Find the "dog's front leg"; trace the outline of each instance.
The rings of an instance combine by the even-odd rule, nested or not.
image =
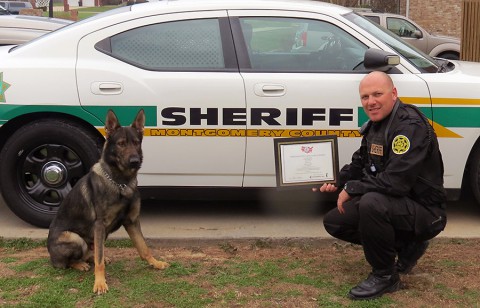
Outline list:
[[[101,219],[97,219],[95,222],[94,231],[94,263],[95,267],[94,274],[95,280],[93,290],[93,292],[99,294],[103,294],[108,291],[108,287],[106,282],[105,271],[104,243],[105,241],[105,227]]]
[[[157,269],[166,269],[169,265],[168,263],[156,260],[152,255],[151,252],[146,243],[143,235],[141,231],[139,220],[137,220],[130,224],[125,224],[124,226],[139,254],[142,259],[147,261],[150,265]]]

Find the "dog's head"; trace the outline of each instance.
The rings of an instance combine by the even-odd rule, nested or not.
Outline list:
[[[145,122],[145,114],[142,108],[137,114],[133,122],[130,127],[122,127],[119,122],[117,117],[113,111],[109,110],[107,114],[105,127],[106,135],[106,140],[103,153],[103,158],[105,162],[111,166],[115,166],[120,172],[126,175],[133,175],[140,169],[143,159],[141,144],[143,138],[143,134]]]

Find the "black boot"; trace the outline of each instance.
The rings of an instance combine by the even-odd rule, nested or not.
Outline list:
[[[368,277],[368,278],[360,283],[355,287],[350,290],[349,295],[350,299],[359,300],[373,299],[381,296],[386,293],[393,292],[399,290],[401,285],[399,276],[396,272],[392,274],[385,275],[381,273],[373,271]]]
[[[411,272],[411,271],[417,263],[418,260],[423,256],[427,249],[429,245],[428,240],[423,242],[412,242],[408,244],[404,247],[398,252],[398,259],[396,264],[397,272],[403,274],[407,274]]]

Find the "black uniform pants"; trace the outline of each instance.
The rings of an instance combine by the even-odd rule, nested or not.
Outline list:
[[[386,273],[393,273],[397,251],[408,242],[417,240],[416,229],[416,221],[423,220],[420,215],[432,216],[423,206],[406,197],[398,198],[374,192],[363,195],[352,199],[344,204],[345,213],[341,214],[336,207],[327,213],[324,219],[324,225],[327,232],[332,236],[348,242],[362,245],[366,259],[375,271]]]

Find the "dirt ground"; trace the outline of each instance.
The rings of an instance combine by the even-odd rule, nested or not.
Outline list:
[[[398,306],[407,307],[446,307],[473,306],[478,307],[480,303],[480,280],[477,275],[480,271],[480,239],[447,239],[443,238],[432,240],[428,250],[410,274],[401,276],[402,282],[402,290],[388,295]],[[302,260],[313,260],[315,264],[324,269],[324,274],[332,278],[332,282],[340,285],[348,282],[352,287],[367,277],[371,269],[365,260],[361,246],[355,245],[332,239],[317,239],[301,240],[289,239],[291,240],[253,241],[221,241],[201,242],[188,244],[183,247],[171,247],[172,243],[163,243],[167,250],[160,248],[167,260],[185,261],[192,258],[198,258],[208,263],[235,257],[248,261],[261,261],[284,258]],[[282,303],[281,307],[317,307],[322,305],[317,298],[319,291],[316,287],[312,287],[303,298],[297,298],[291,303]],[[274,284],[273,288],[288,289],[290,285]],[[339,298],[339,302],[348,305],[352,302],[345,297],[345,301]],[[260,306],[265,307],[265,303],[256,303]],[[465,293],[467,298],[461,299]],[[258,306],[251,302],[251,306]]]
[[[220,293],[226,290],[220,290],[208,282],[208,273],[229,260],[246,263],[251,261],[264,262],[271,260],[295,260],[309,264],[309,268],[296,269],[297,275],[315,268],[315,275],[327,279],[329,285],[336,285],[346,291],[368,275],[370,269],[364,259],[361,247],[329,239],[307,239],[253,240],[211,240],[153,241],[149,242],[155,256],[170,263],[189,264],[193,262],[201,264],[201,271],[185,278],[194,284],[201,284],[203,288],[211,288],[209,296],[214,299],[218,297],[220,302],[207,306],[218,307],[226,305],[220,301]],[[432,240],[428,251],[410,274],[401,277],[403,285],[401,290],[388,295],[391,299],[390,303],[397,307],[469,307],[478,306],[480,302],[480,280],[478,276],[480,268],[480,239],[448,239],[443,238]],[[280,304],[276,298],[262,298],[258,296],[259,288],[230,286],[237,296],[244,298],[250,307],[317,307],[322,306],[320,301],[323,295],[327,296],[338,305],[350,305],[351,301],[345,296],[336,295],[332,300],[331,289],[307,285],[302,287],[302,295],[283,299]],[[106,253],[113,260],[133,260],[138,258],[135,248],[107,248]],[[41,247],[15,253],[15,258],[24,262],[41,258],[49,258],[46,248]],[[278,293],[285,292],[292,288],[292,284],[274,280],[268,287]],[[0,262],[0,277],[8,277],[16,274],[7,264]],[[8,257],[5,249],[0,248],[0,258]]]

